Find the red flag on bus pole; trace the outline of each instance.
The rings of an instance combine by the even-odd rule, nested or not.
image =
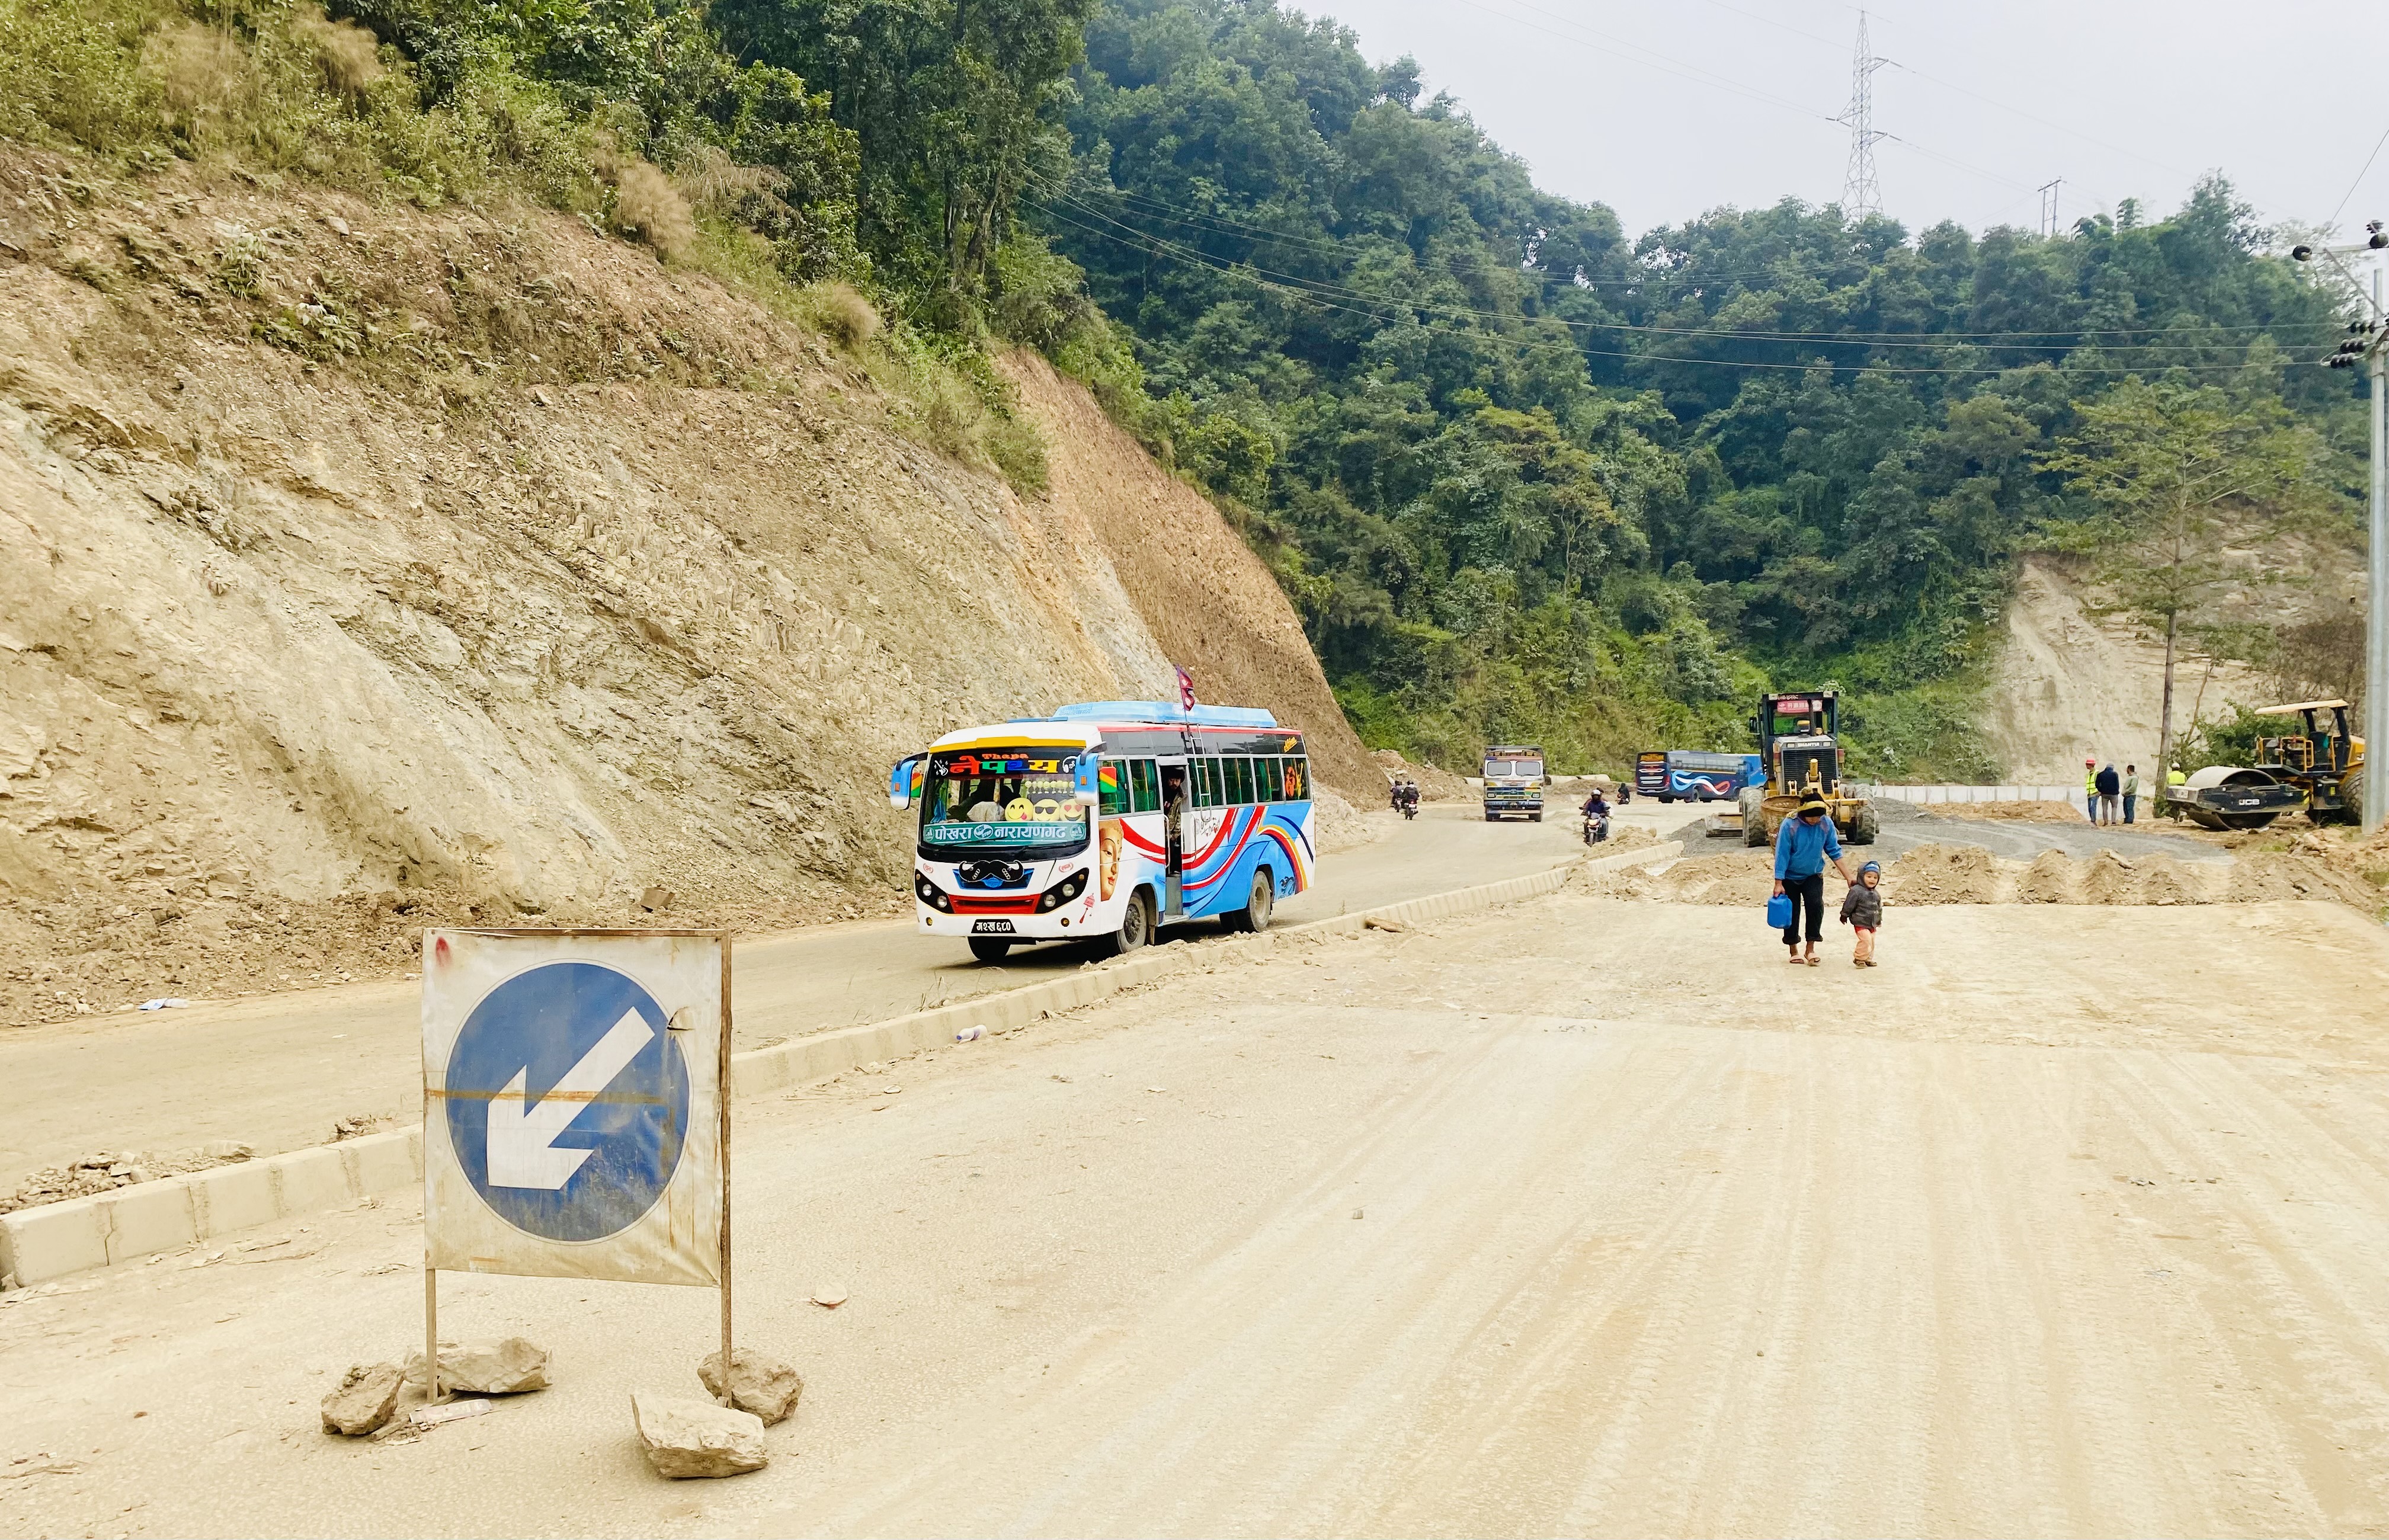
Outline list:
[[[1173,665],[1176,673],[1182,709],[1191,712],[1197,705],[1194,686],[1191,676],[1182,667]]]

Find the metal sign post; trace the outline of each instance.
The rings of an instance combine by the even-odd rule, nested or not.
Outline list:
[[[729,1189],[732,937],[722,930],[457,930],[427,931],[423,969],[426,1392],[440,1399],[437,1275],[442,1270],[717,1287],[725,1375],[733,1346]]]

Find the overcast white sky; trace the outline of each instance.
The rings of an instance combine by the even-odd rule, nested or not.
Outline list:
[[[2219,167],[2268,222],[2322,223],[2355,184],[2339,223],[2343,233],[2389,214],[2389,148],[2357,184],[2357,171],[2389,125],[2389,91],[2379,88],[2389,56],[2389,5],[2378,0],[1900,0],[1868,6],[1873,54],[1897,61],[1875,73],[1874,127],[1901,137],[1876,147],[1884,208],[1916,231],[1946,215],[1971,226],[2037,224],[2040,184],[2060,176],[2063,224],[2135,195],[2156,215],[2172,211],[2200,172]],[[1286,0],[1355,28],[1372,62],[1415,55],[1429,88],[1451,91],[1501,145],[1527,160],[1545,189],[1616,208],[1630,235],[1724,204],[1764,206],[1789,193],[1819,204],[1841,199],[1850,135],[1832,121],[1848,102],[1858,7],[1821,0]]]

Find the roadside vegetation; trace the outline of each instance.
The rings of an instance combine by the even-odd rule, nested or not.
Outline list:
[[[2053,547],[2136,567],[2162,520],[2116,493],[2115,468],[2163,456],[2165,412],[2191,403],[2222,443],[2262,443],[2270,468],[2199,517],[2214,530],[2294,517],[2327,545],[2353,530],[2361,423],[2352,381],[2307,366],[2337,335],[2341,301],[2286,261],[2218,177],[2164,219],[2129,203],[2058,236],[1903,225],[1789,200],[1629,236],[1608,209],[1551,197],[1407,60],[1370,65],[1350,32],[1261,0],[0,0],[0,135],[86,151],[132,178],[179,159],[422,202],[530,199],[750,289],[862,359],[924,441],[1039,490],[1044,454],[990,362],[1003,346],[1038,347],[1231,518],[1291,596],[1345,708],[1370,745],[1463,767],[1486,740],[1541,740],[1558,769],[1612,767],[1642,746],[1745,748],[1750,701],[1763,684],[1842,686],[1857,769],[1907,778],[1996,779],[2000,770],[1971,726],[2015,555]],[[2283,628],[2210,625],[2194,600],[2215,571],[2202,545],[2124,600],[2203,649],[2265,661],[2298,646]]]

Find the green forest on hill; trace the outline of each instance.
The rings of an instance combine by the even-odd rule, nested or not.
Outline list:
[[[1225,511],[1280,577],[1364,739],[1460,766],[1487,740],[1542,740],[1559,769],[1607,765],[1641,746],[1744,747],[1750,699],[1762,685],[1841,685],[1859,768],[1908,778],[1997,776],[1968,724],[2013,556],[2035,546],[2125,551],[2161,509],[2113,469],[2213,450],[2259,468],[2224,484],[2240,502],[2350,520],[2362,423],[2350,379],[2311,366],[2341,334],[2341,301],[2283,258],[2218,176],[2164,219],[2127,205],[2054,237],[1942,224],[1920,232],[1792,200],[1629,236],[1607,209],[1551,197],[1407,60],[1371,66],[1348,31],[1260,0],[334,0],[330,14],[285,0],[0,0],[0,135],[98,149],[134,173],[160,158],[223,156],[426,202],[518,195],[580,212],[681,261],[803,295],[851,284],[895,323],[873,346],[961,381],[989,423],[987,453],[1026,486],[1041,472],[1012,437],[990,349],[1038,346]],[[2132,601],[2194,623],[2195,558]]]

